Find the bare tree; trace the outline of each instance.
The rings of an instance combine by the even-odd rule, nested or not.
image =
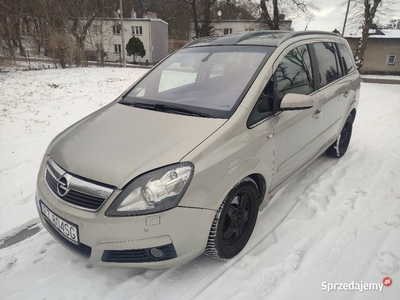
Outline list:
[[[260,12],[260,19],[265,21],[268,29],[273,30],[280,30],[280,14],[291,14],[299,18],[304,18],[310,21],[313,17],[313,11],[319,10],[314,0],[260,0],[259,8]]]
[[[39,55],[42,49],[48,43],[49,25],[49,18],[52,14],[48,13],[47,8],[47,0],[37,0],[33,1],[27,1],[26,12],[22,19],[26,32],[27,36],[31,38],[35,42],[36,46],[36,53]]]
[[[203,37],[212,35],[213,30],[213,26],[211,16],[211,9],[217,1],[215,0],[186,0],[191,5],[192,9],[192,13],[193,19],[194,24],[195,38]]]
[[[169,39],[186,39],[188,34],[188,28],[190,24],[191,6],[187,1],[183,0],[169,0],[165,1],[154,1],[149,4],[148,10],[157,12],[157,16],[168,23]]]
[[[219,1],[217,5],[212,8],[213,15],[217,15],[218,10],[222,12],[221,20],[233,20],[237,19],[250,20],[255,20],[258,8],[258,4],[254,2],[246,0],[231,0],[227,1]]]
[[[84,58],[85,42],[89,29],[95,19],[101,16],[110,16],[115,8],[114,1],[100,0],[64,0],[62,1],[58,1],[58,10],[61,17],[67,33],[71,34],[75,40],[77,48],[76,64],[79,65]]]
[[[391,20],[390,20],[388,24],[384,25],[384,29],[400,29],[400,19],[393,19]]]
[[[367,45],[371,28],[374,23],[374,19],[378,17],[387,16],[392,8],[398,0],[353,0],[351,3],[350,12],[349,14],[350,16],[349,20],[352,27],[357,27],[362,29],[361,37],[359,43],[355,56],[358,69],[361,70],[364,62]]]
[[[223,19],[235,18],[240,15],[241,18],[254,19],[254,17],[252,14],[252,8],[256,6],[255,4],[249,1],[239,0],[227,0],[223,1],[209,0],[185,0],[190,4],[192,13],[192,17],[194,25],[195,38],[203,37],[212,35],[214,30],[213,19],[217,19],[217,12],[220,11],[222,12]]]
[[[11,56],[15,56],[14,47],[16,47],[19,49],[19,54],[25,57],[25,50],[22,42],[21,23],[22,18],[24,15],[25,6],[26,4],[24,0],[0,0],[0,22],[1,30],[0,30],[2,41],[4,41],[9,52]]]

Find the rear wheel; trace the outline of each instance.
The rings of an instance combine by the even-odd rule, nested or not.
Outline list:
[[[353,115],[349,115],[347,119],[337,140],[327,149],[326,153],[327,155],[332,157],[339,158],[343,156],[346,152],[348,148],[350,141],[352,133],[352,126],[354,119]]]
[[[210,232],[206,249],[205,254],[212,257],[220,259],[230,259],[239,253],[246,245],[253,231],[257,218],[260,200],[259,193],[256,183],[251,178],[247,177],[242,180],[231,190],[222,203],[214,219]]]

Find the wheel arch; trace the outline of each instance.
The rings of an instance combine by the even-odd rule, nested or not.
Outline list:
[[[265,178],[262,174],[258,173],[254,173],[244,177],[249,177],[254,180],[257,185],[259,191],[260,203],[260,205],[263,201],[265,197],[267,189],[267,184]]]
[[[354,122],[356,115],[357,111],[356,113],[356,108],[353,108],[350,113],[353,117],[353,122]]]

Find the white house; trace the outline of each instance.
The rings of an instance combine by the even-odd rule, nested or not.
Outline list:
[[[119,18],[99,18],[94,20],[85,41],[85,48],[89,57],[91,53],[94,57],[98,58],[100,51],[103,50],[105,54],[104,61],[121,61],[122,41],[121,34],[124,35],[125,48],[129,40],[133,36],[138,37],[143,43],[147,54],[142,58],[138,57],[136,61],[144,62],[155,63],[163,59],[168,53],[168,23],[160,19],[154,18],[124,18],[123,23],[123,29],[121,29],[121,22]],[[126,62],[133,62],[133,57],[126,56]]]

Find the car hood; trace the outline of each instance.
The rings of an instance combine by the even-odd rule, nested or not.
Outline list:
[[[184,156],[218,129],[227,120],[221,119],[205,118],[166,113],[136,108],[113,102],[71,126],[55,138],[50,145],[47,152],[53,160],[68,172],[89,179],[121,188],[134,178],[143,173],[170,164],[179,162]]]

